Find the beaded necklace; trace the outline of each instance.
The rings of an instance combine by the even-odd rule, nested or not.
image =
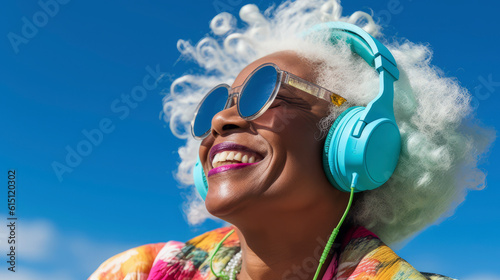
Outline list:
[[[212,274],[216,276],[217,278],[221,278],[224,280],[235,280],[236,276],[239,272],[241,268],[241,265],[239,265],[241,262],[241,251],[234,255],[230,261],[229,261],[227,266],[226,269],[219,274],[216,273],[213,268],[213,260],[216,254],[219,250],[223,243],[235,230],[233,228],[217,245],[215,249],[210,258],[210,268],[212,272]],[[225,274],[227,270],[228,274]]]
[[[241,268],[242,258],[242,253],[240,250],[238,253],[234,255],[228,263],[225,269],[226,272],[229,277],[229,280],[236,280],[236,275],[240,272]]]

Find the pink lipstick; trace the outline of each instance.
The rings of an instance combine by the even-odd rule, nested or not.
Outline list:
[[[263,159],[263,156],[251,149],[245,146],[231,142],[223,142],[213,146],[210,150],[209,159],[213,167],[208,173],[208,177],[225,171],[234,170],[246,167],[255,164],[259,162]],[[220,166],[220,164],[215,165],[214,160],[216,157],[217,154],[217,159],[215,159],[219,162],[224,161],[226,156],[231,155],[231,158],[227,161],[232,161]],[[218,154],[224,157],[221,161],[218,160]],[[226,150],[230,152],[230,154],[225,154]],[[234,162],[232,157],[235,158]],[[219,167],[214,167],[213,165],[217,166]]]

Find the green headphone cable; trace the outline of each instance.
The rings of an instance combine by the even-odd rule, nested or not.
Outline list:
[[[227,276],[222,270],[221,274],[218,274],[214,271],[213,266],[213,261],[214,257],[221,247],[224,241],[233,233],[234,233],[235,229],[232,229],[229,233],[225,235],[223,239],[217,244],[215,250],[210,257],[210,267],[212,274],[216,276],[218,278],[220,278],[224,280],[228,280],[229,278],[228,274]]]
[[[332,246],[339,232],[341,226],[344,221],[351,206],[354,194],[355,187],[357,183],[358,176],[357,172],[352,174],[352,179],[350,196],[348,204],[346,208],[342,217],[337,226],[332,232],[326,245],[321,257],[320,258],[317,270],[313,279],[313,280],[317,280],[319,276],[322,266],[326,260]]]

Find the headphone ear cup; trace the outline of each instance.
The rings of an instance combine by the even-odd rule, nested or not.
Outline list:
[[[365,107],[354,107],[347,110],[340,116],[336,122],[336,126],[331,128],[325,144],[324,155],[324,168],[330,182],[339,190],[349,192],[351,186],[352,176],[354,173],[358,174],[358,178],[356,187],[356,191],[372,190],[380,186],[390,178],[396,167],[400,153],[401,143],[399,129],[394,121],[386,118],[381,118],[361,126],[360,135],[353,135],[360,124],[358,122],[365,111]]]
[[[208,183],[200,160],[198,156],[197,161],[193,169],[193,174],[195,186],[202,199],[205,200],[207,194],[208,188]]]
[[[341,145],[345,145],[346,154],[338,153],[339,160],[342,164],[339,169],[341,174],[346,179],[345,183],[350,185],[350,176],[354,173],[358,173],[358,183],[356,187],[359,191],[372,190],[384,184],[392,175],[397,165],[400,153],[401,145],[401,139],[398,127],[394,120],[386,118],[379,118],[365,125],[360,135],[356,137],[350,133],[346,135],[345,140],[341,139]]]
[[[338,116],[335,121],[330,128],[325,141],[323,152],[323,168],[328,179],[331,184],[336,188],[342,191],[350,191],[350,189],[345,189],[341,187],[339,183],[335,179],[337,171],[335,169],[337,159],[335,155],[338,148],[338,139],[341,133],[344,129],[348,119],[352,118],[352,114],[350,114],[354,110],[357,112],[361,111],[365,108],[360,106],[355,106],[347,109]],[[350,117],[347,117],[348,113]]]

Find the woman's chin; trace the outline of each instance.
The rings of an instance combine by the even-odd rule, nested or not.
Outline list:
[[[242,198],[234,195],[227,195],[213,194],[215,195],[208,194],[205,203],[207,209],[210,214],[218,218],[225,220],[238,210],[242,208]]]

